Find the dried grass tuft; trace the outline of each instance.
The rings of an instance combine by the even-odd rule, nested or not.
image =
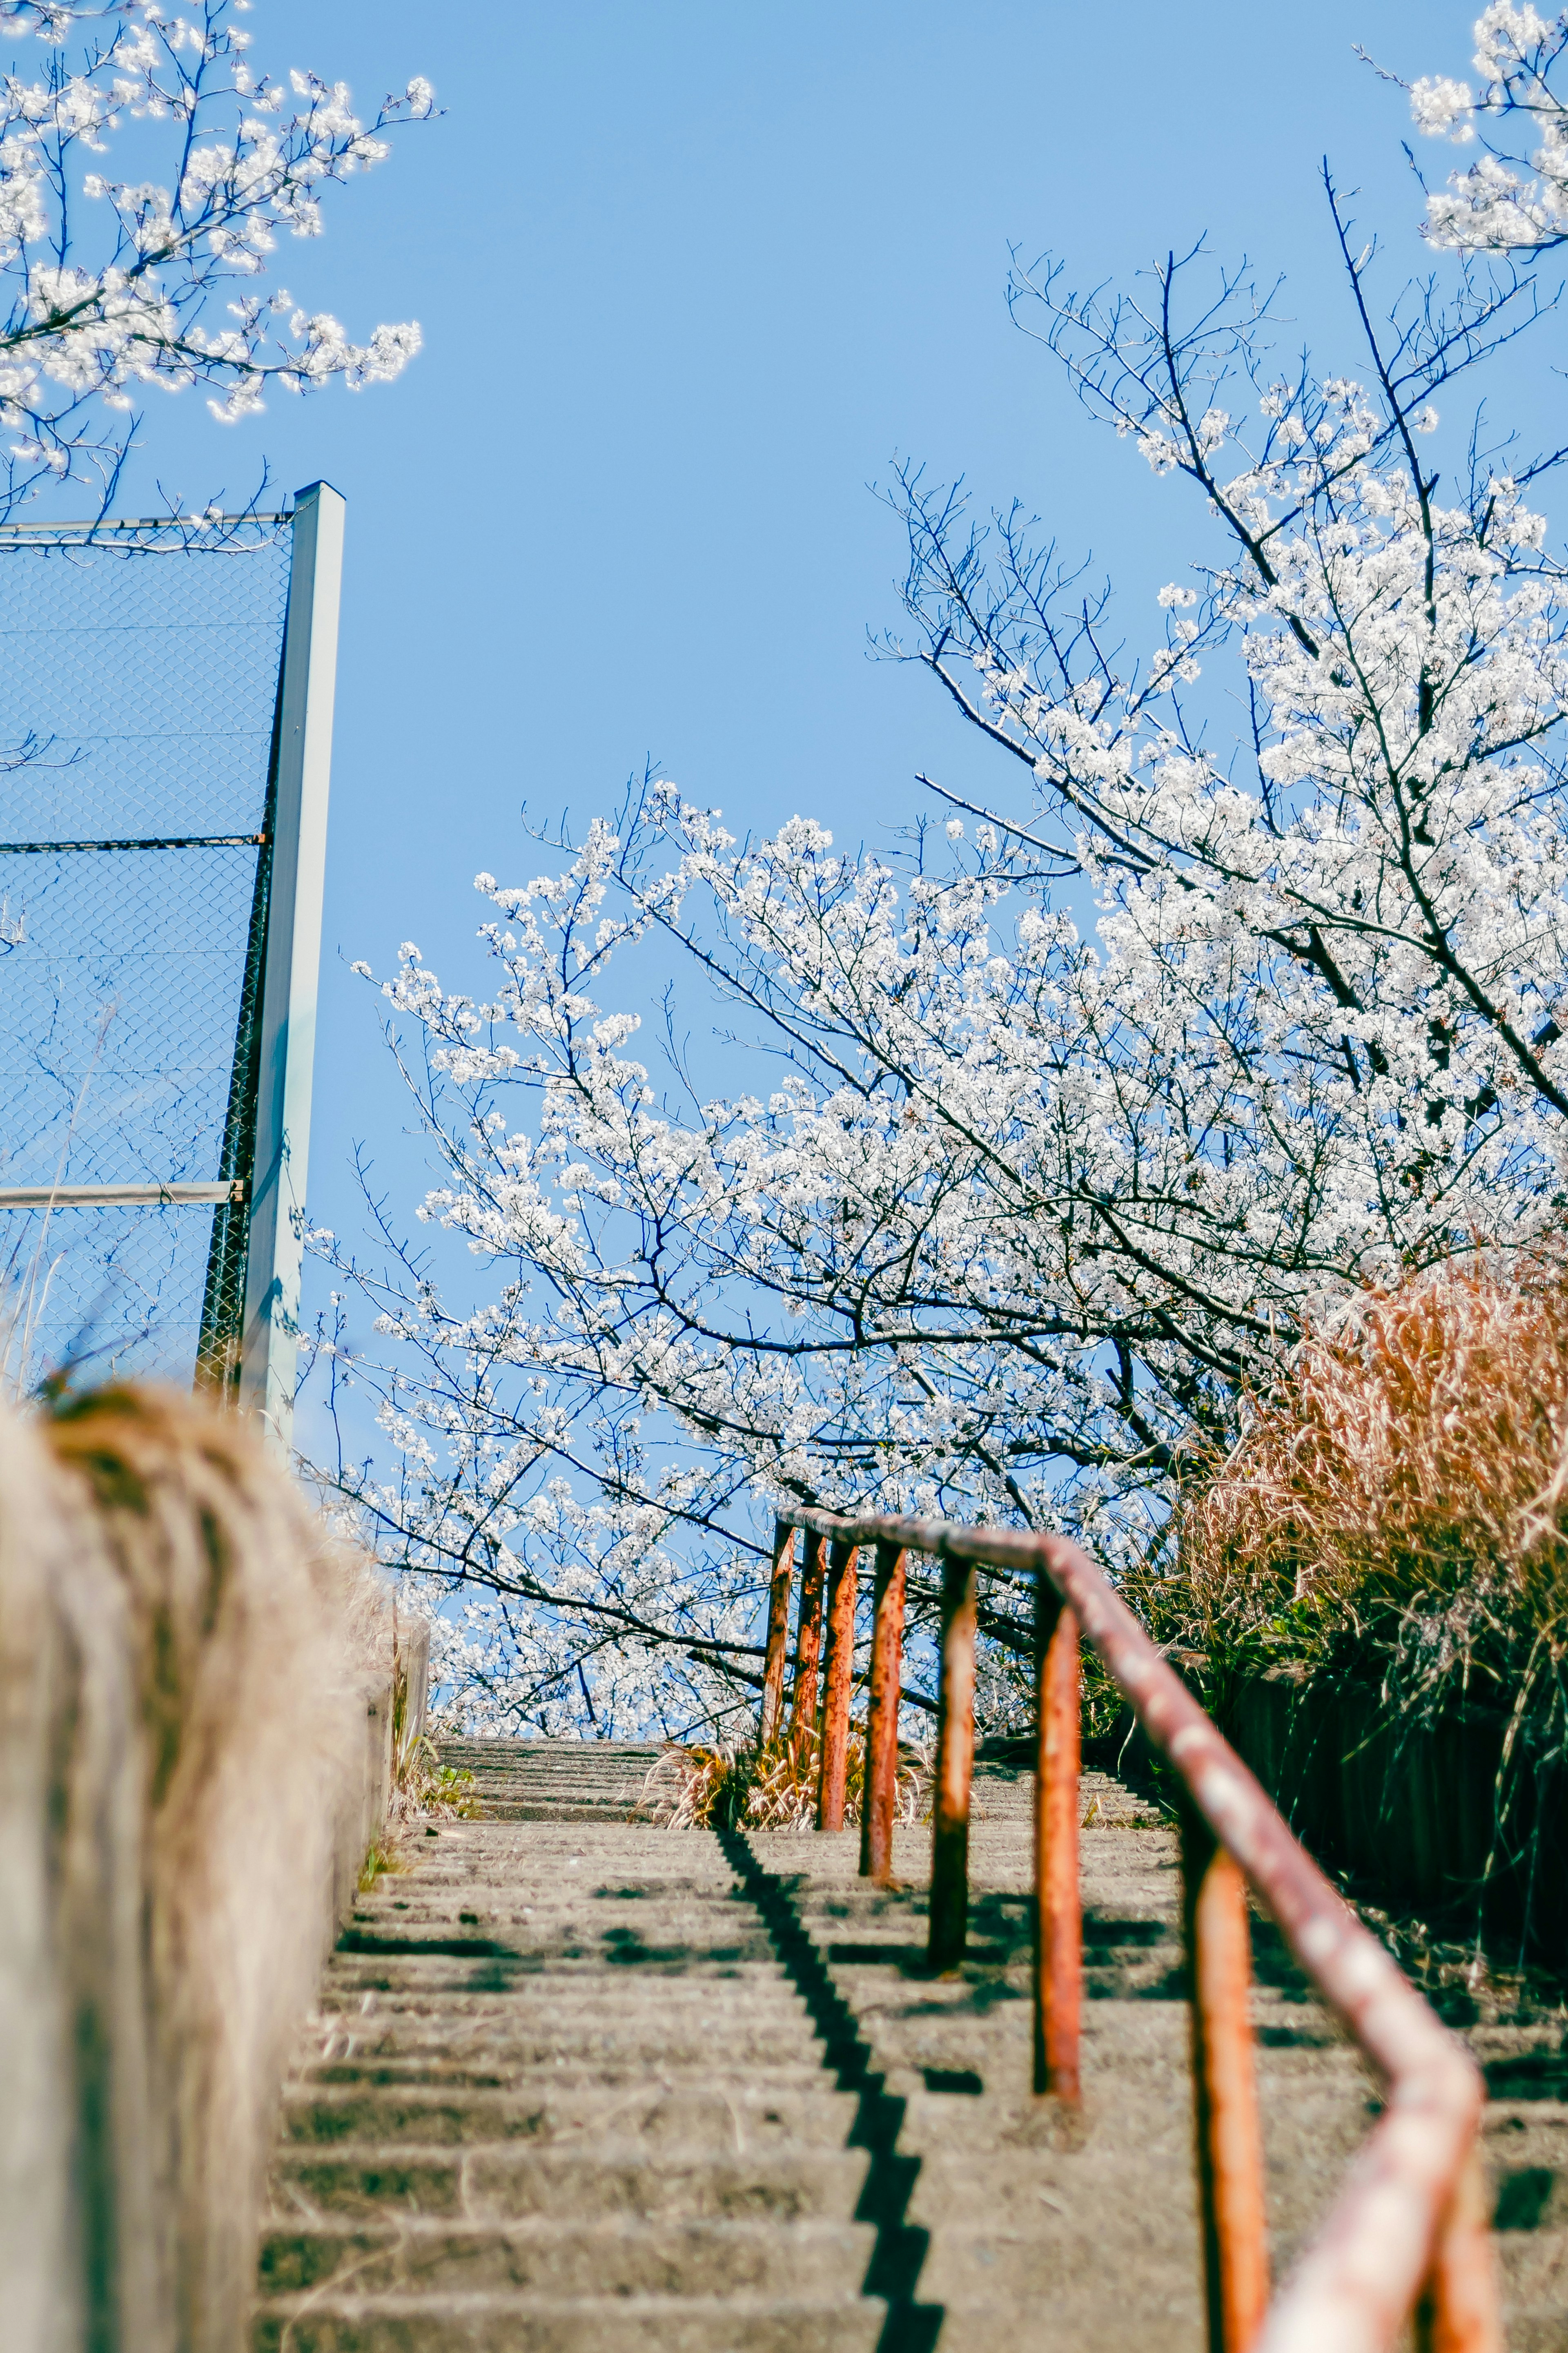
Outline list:
[[[672,1745],[665,1750],[647,1776],[642,1799],[659,1826],[679,1829],[723,1827],[805,1832],[814,1829],[820,1767],[820,1741],[816,1734],[786,1733],[760,1751],[732,1744],[709,1747]],[[901,1746],[895,1791],[895,1820],[910,1826],[927,1811],[930,1791],[930,1766],[918,1751]],[[864,1785],[864,1736],[852,1732],[847,1746],[845,1815],[846,1826],[858,1825]]]
[[[1310,1670],[1335,1665],[1377,1679],[1398,1709],[1427,1711],[1479,1680],[1513,1694],[1568,1648],[1568,1283],[1561,1258],[1542,1254],[1522,1263],[1481,1257],[1433,1269],[1389,1293],[1365,1293],[1338,1323],[1310,1336],[1274,1390],[1258,1403],[1240,1444],[1190,1488],[1179,1515],[1176,1572],[1147,1580],[1141,1598],[1158,1631],[1223,1663],[1291,1658]]]
[[[672,1744],[665,1748],[647,1774],[639,1801],[657,1827],[679,1830],[731,1826],[735,1806],[734,1792],[744,1752],[731,1743],[710,1747]]]
[[[126,1388],[70,1398],[47,1414],[0,1411],[0,1834],[6,1883],[0,1915],[0,2262],[8,2346],[178,2346],[183,2353],[233,2353],[254,2293],[257,2222],[277,2091],[331,1931],[338,1868],[363,1851],[374,1704],[384,1697],[392,1658],[390,1598],[363,1558],[333,1545],[292,1482],[242,1422],[170,1392]]]

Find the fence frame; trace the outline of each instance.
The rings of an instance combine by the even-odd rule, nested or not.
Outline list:
[[[342,495],[323,480],[300,490],[288,514],[247,512],[222,522],[289,525],[289,566],[263,832],[257,834],[7,843],[8,853],[139,851],[255,846],[259,853],[253,895],[246,988],[258,975],[254,1026],[242,1005],[230,1072],[230,1095],[220,1174],[215,1180],[0,1186],[0,1209],[212,1207],[216,1212],[195,1366],[195,1384],[259,1416],[269,1436],[286,1449],[290,1440],[297,1360],[345,509]],[[89,544],[123,533],[200,530],[206,521],[167,516],[3,526],[6,539]],[[225,1288],[225,1261],[237,1276],[243,1261],[237,1329],[215,1306]]]
[[[301,489],[294,501],[289,585],[279,687],[275,789],[240,1362],[239,1405],[260,1417],[269,1436],[285,1449],[290,1442],[299,1337],[304,1230],[345,513],[343,495],[323,480]]]

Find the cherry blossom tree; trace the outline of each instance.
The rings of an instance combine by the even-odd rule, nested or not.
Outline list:
[[[897,855],[848,854],[809,817],[752,843],[655,777],[521,883],[479,876],[491,976],[484,995],[445,988],[411,944],[384,987],[399,1067],[443,1172],[420,1210],[436,1247],[424,1256],[384,1211],[379,1253],[320,1244],[379,1321],[376,1353],[323,1335],[331,1379],[372,1391],[396,1467],[337,1465],[337,1487],[435,1598],[460,1595],[443,1668],[470,1721],[632,1727],[724,1714],[754,1684],[769,1512],[779,1497],[1068,1526],[1115,1567],[1157,1558],[1185,1470],[1235,1442],[1249,1396],[1363,1287],[1463,1252],[1531,1245],[1559,1226],[1568,1192],[1568,839],[1563,796],[1568,607],[1538,497],[1551,467],[1468,436],[1439,496],[1440,407],[1540,315],[1530,278],[1480,260],[1379,309],[1376,269],[1331,185],[1326,193],[1361,345],[1342,372],[1282,364],[1267,298],[1194,251],[1124,297],[1076,294],[1056,263],[1016,273],[1014,311],[1155,486],[1196,494],[1194,559],[1140,648],[1017,507],[983,517],[910,468],[889,493],[909,536],[905,630],[885,650],[924,666],[1000,764],[989,802],[943,790]],[[1002,1583],[989,1600],[994,1711],[1005,1716],[1028,1633]],[[646,971],[673,955],[681,983],[649,1035]],[[710,1041],[685,1044],[695,987],[721,1007]],[[495,1279],[465,1283],[447,1236]]]
[[[0,27],[29,44],[0,82],[0,267],[9,295],[0,317],[0,426],[10,438],[0,458],[0,515],[50,481],[87,475],[108,501],[130,442],[132,403],[145,391],[205,388],[214,415],[229,423],[257,412],[269,388],[305,393],[336,378],[354,387],[397,375],[420,345],[413,322],[377,326],[357,343],[332,314],[299,305],[273,273],[278,239],[319,235],[324,190],[385,158],[390,130],[433,114],[433,90],[418,77],[364,121],[352,111],[348,87],[297,69],[279,82],[251,62],[251,34],[237,23],[249,0],[203,0],[187,15],[170,14],[154,0],[117,0],[97,7],[5,0]]]
[[[1453,173],[1446,188],[1429,195],[1426,233],[1435,245],[1459,249],[1542,255],[1568,241],[1568,110],[1556,84],[1568,39],[1568,12],[1546,19],[1532,6],[1495,0],[1475,23],[1473,67],[1478,84],[1442,74],[1423,77],[1409,87],[1414,122],[1421,134],[1465,146],[1479,142],[1483,151],[1469,168]]]

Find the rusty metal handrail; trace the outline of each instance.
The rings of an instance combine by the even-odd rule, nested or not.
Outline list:
[[[812,1725],[826,1618],[818,1830],[841,1827],[858,1548],[874,1546],[873,1630],[859,1871],[874,1880],[890,1876],[906,1556],[913,1550],[944,1564],[929,1952],[933,1968],[954,1967],[964,1948],[978,1571],[988,1567],[1032,1573],[1036,1578],[1039,1716],[1036,1806],[1035,2091],[1077,2103],[1082,1963],[1078,1870],[1079,1635],[1089,1641],[1184,1786],[1184,1918],[1193,1997],[1194,2095],[1210,2353],[1386,2353],[1412,2316],[1429,2353],[1502,2353],[1500,2298],[1476,2140],[1485,2091],[1476,2064],[1300,1846],[1264,1791],[1093,1563],[1065,1537],[893,1516],[848,1517],[803,1508],[776,1522],[760,1737],[772,1740],[781,1725],[795,1530],[807,1535],[793,1719]],[[1249,2012],[1248,1884],[1272,1915],[1300,1965],[1386,2082],[1386,2101],[1324,2226],[1270,2303],[1262,2158]]]

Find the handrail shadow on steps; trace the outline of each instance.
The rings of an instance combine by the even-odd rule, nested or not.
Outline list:
[[[857,2095],[857,2115],[847,2146],[867,2149],[870,2161],[855,2219],[873,2224],[877,2236],[860,2293],[885,2301],[888,2308],[876,2353],[933,2353],[944,2316],[942,2306],[918,2302],[916,2289],[931,2234],[905,2219],[921,2160],[897,2149],[906,2103],[885,2089],[885,2078],[870,2067],[872,2054],[800,1915],[786,1884],[759,1862],[742,1832],[721,1823],[716,1831],[726,1858],[763,1922],[780,1961],[804,2001],[841,2089]]]
[[[955,1967],[965,1947],[978,1576],[987,1567],[1035,1577],[1037,1682],[1034,2091],[1077,2105],[1083,1936],[1079,1885],[1079,1641],[1086,1638],[1182,1782],[1183,1922],[1192,1993],[1192,2055],[1209,2353],[1388,2353],[1412,2319],[1420,2353],[1502,2353],[1501,2310],[1476,2139],[1485,2092],[1478,2067],[1306,1853],[1258,1784],[1093,1563],[1065,1537],[889,1515],[847,1516],[802,1508],[779,1514],[776,1524],[759,1738],[773,1739],[782,1721],[795,1531],[805,1534],[793,1707],[797,1728],[815,1723],[819,1663],[824,1691],[816,1829],[842,1828],[859,1549],[873,1546],[872,1636],[859,1871],[876,1882],[890,1877],[907,1552],[942,1562],[941,1659],[928,1957],[935,1969]],[[1320,2232],[1272,2300],[1249,1997],[1248,1887],[1271,1915],[1304,1972],[1385,2082],[1385,2103]],[[853,2023],[780,1884],[731,1831],[725,1850],[761,1907],[807,2000],[824,2002],[824,2040],[853,2035]]]

